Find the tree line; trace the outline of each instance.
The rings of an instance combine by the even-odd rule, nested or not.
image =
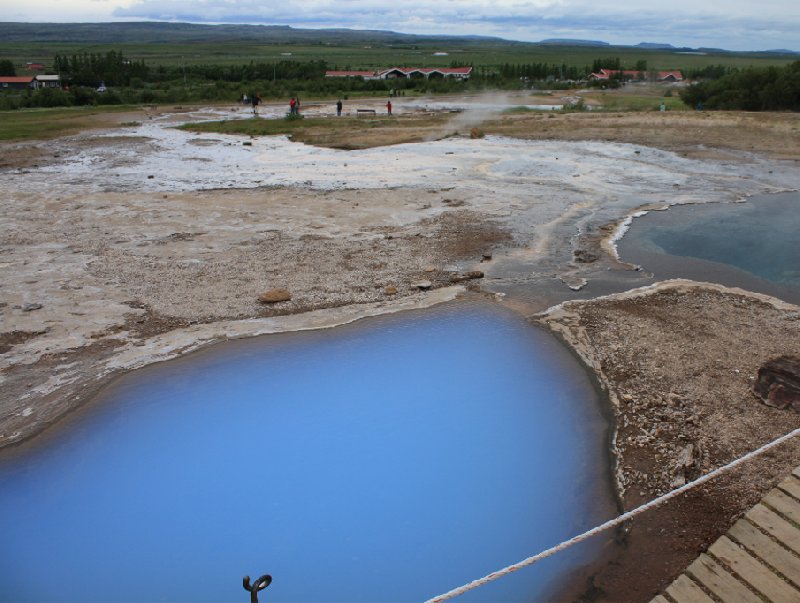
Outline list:
[[[86,53],[69,56],[55,55],[53,67],[55,72],[61,76],[63,80],[71,84],[81,86],[96,86],[101,82],[109,86],[129,86],[134,78],[141,80],[146,80],[150,71],[149,67],[143,61],[127,60],[121,52],[112,51],[102,54]]]
[[[716,79],[692,85],[681,91],[680,97],[687,105],[700,109],[760,111],[770,111],[783,110],[800,111],[800,60],[783,67],[750,68],[733,72]]]
[[[339,69],[323,60],[284,60],[233,65],[181,64],[150,66],[141,60],[129,60],[121,52],[111,51],[104,53],[87,53],[55,56],[52,70],[61,75],[65,90],[48,89],[0,94],[0,108],[97,104],[123,104],[235,100],[258,91],[265,98],[286,98],[292,96],[319,96],[378,95],[409,90],[428,93],[489,89],[525,89],[545,80],[550,88],[569,86],[568,82],[583,79],[590,73],[605,69],[620,71],[625,69],[619,57],[603,57],[595,59],[591,66],[580,67],[554,63],[528,63],[474,66],[471,78],[467,82],[449,78],[423,79],[365,80],[361,78],[325,78],[325,71]],[[800,75],[800,61],[782,68],[776,67],[741,69],[714,65],[682,70],[686,79],[705,80],[684,90],[680,95],[686,103],[694,107],[758,110],[798,109],[798,79]],[[9,61],[0,60],[0,75],[14,75],[14,65]],[[647,61],[637,59],[633,70],[647,71]],[[111,89],[103,93],[96,90],[101,82]],[[619,80],[598,85],[620,85]]]

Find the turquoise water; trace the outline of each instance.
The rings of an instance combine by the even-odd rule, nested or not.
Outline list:
[[[0,601],[26,602],[248,601],[240,577],[270,573],[275,581],[261,595],[261,601],[420,601],[524,558],[603,521],[616,513],[609,487],[605,424],[596,393],[585,372],[555,339],[516,316],[491,305],[457,303],[433,310],[371,320],[327,331],[263,337],[221,345],[186,358],[136,371],[117,381],[95,403],[58,432],[0,462]],[[515,574],[462,598],[466,601],[538,601],[596,554],[597,542]]]
[[[796,303],[800,300],[800,193],[788,193],[754,198],[742,203],[676,206],[664,212],[653,212],[635,221],[618,246],[623,260],[639,264],[659,278],[684,277],[742,287],[776,296]]]

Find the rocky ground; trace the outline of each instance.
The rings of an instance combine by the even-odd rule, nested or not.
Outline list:
[[[607,239],[624,217],[647,204],[731,201],[751,194],[798,188],[796,164],[800,157],[800,119],[795,115],[617,113],[485,115],[485,132],[544,142],[524,146],[501,139],[471,141],[468,136],[430,145],[328,156],[316,147],[218,137],[162,134],[148,124],[204,117],[151,109],[105,117],[96,132],[39,143],[4,143],[0,165],[10,191],[0,201],[0,265],[3,287],[0,291],[0,448],[15,449],[81,406],[113,375],[230,337],[339,324],[364,316],[439,303],[467,290],[488,291],[526,314],[565,299],[594,296],[611,273],[619,290],[653,282],[615,260]],[[800,353],[798,308],[720,287],[684,283],[566,305],[538,318],[560,333],[596,372],[612,403],[616,429],[617,478],[622,506],[629,509],[800,425],[793,413],[765,407],[749,393],[756,369],[774,353]],[[646,601],[800,460],[800,448],[789,444],[776,453],[636,521],[598,573],[573,587],[587,600]],[[357,132],[358,146],[384,147],[409,139],[396,122],[391,128]],[[288,301],[262,303],[258,296],[278,288],[290,292]],[[459,128],[473,128],[478,115],[453,123]],[[486,278],[462,279],[473,270],[486,272]],[[146,126],[119,130],[117,126],[138,121]],[[454,133],[438,124],[435,137]],[[325,143],[342,149],[342,140]]]
[[[586,302],[569,302],[542,315],[540,320],[562,336],[596,373],[611,402],[616,428],[614,443],[617,487],[625,509],[632,509],[799,427],[800,415],[790,409],[780,410],[766,406],[752,393],[758,369],[770,359],[787,354],[800,358],[800,307],[735,289],[686,281],[668,281],[656,286]],[[800,463],[800,441],[793,441],[663,508],[636,519],[614,561],[592,577],[585,598],[604,601],[643,601],[651,598],[764,494]],[[632,565],[639,565],[640,571],[629,572]]]

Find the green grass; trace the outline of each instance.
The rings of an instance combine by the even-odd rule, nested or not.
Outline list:
[[[72,133],[96,126],[94,118],[103,113],[131,110],[131,107],[86,107],[39,109],[29,109],[0,112],[0,140],[6,141],[11,140],[48,139]]]
[[[650,95],[620,95],[614,94],[601,93],[587,95],[587,98],[598,101],[604,111],[641,111],[658,110],[663,102],[667,111],[681,111],[690,109],[681,100],[677,95],[670,97],[658,97]]]
[[[490,68],[503,64],[543,63],[582,67],[591,65],[596,58],[619,57],[623,64],[632,68],[637,60],[646,60],[650,69],[660,70],[693,68],[719,64],[732,67],[783,65],[795,60],[791,57],[756,53],[710,53],[706,55],[686,55],[657,50],[617,47],[578,47],[539,45],[524,43],[500,43],[491,41],[402,45],[379,43],[370,45],[350,44],[273,44],[233,41],[229,42],[202,42],[99,44],[86,44],[55,42],[14,42],[0,43],[0,59],[11,59],[22,74],[25,62],[41,62],[49,66],[56,54],[105,53],[111,50],[120,51],[130,60],[143,60],[150,66],[168,65],[173,66],[197,64],[246,64],[252,61],[268,63],[284,60],[325,60],[331,66],[369,69],[394,65],[433,66],[449,66],[452,62]],[[448,56],[434,56],[433,52],[447,52]]]

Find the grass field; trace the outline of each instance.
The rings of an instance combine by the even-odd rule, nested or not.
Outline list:
[[[130,111],[133,107],[116,106],[114,107],[78,107],[47,109],[30,109],[0,112],[0,140],[26,140],[30,139],[39,140],[57,137],[96,127],[100,122],[107,123],[102,117],[109,114]]]
[[[500,43],[488,41],[450,45],[446,43],[406,45],[349,45],[325,44],[307,45],[248,43],[238,41],[209,43],[85,44],[48,42],[27,43],[21,42],[0,42],[0,59],[9,59],[21,70],[27,61],[52,65],[55,54],[105,53],[111,50],[120,51],[130,60],[143,60],[149,65],[246,64],[252,61],[268,63],[286,60],[324,60],[332,67],[360,69],[394,66],[449,66],[453,63],[491,68],[508,63],[515,64],[542,63],[581,67],[590,66],[598,58],[619,57],[623,65],[632,68],[638,60],[647,60],[648,68],[657,70],[688,69],[714,65],[737,67],[783,65],[797,59],[789,56],[760,53],[712,53],[701,55],[625,47],[587,47],[514,43]],[[448,53],[438,57],[433,53]]]

